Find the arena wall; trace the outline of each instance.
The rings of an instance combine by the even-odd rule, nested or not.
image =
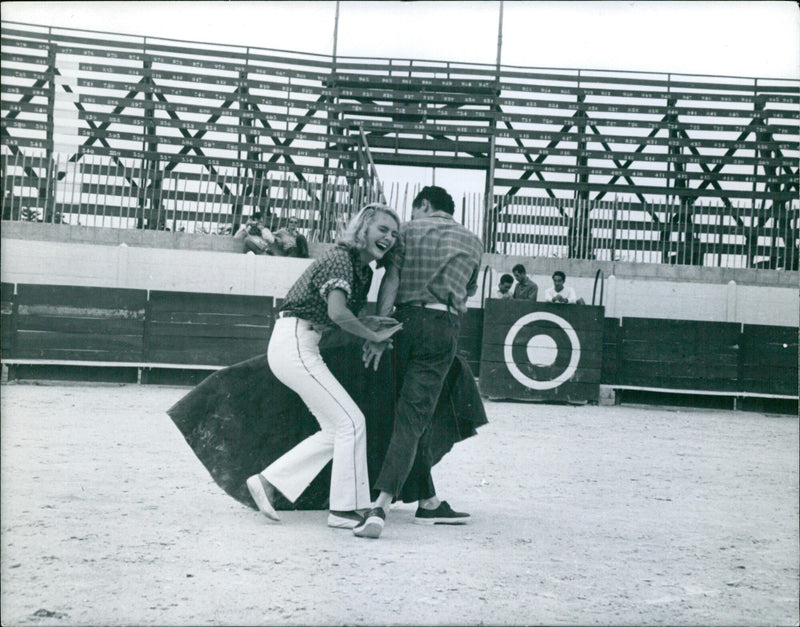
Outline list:
[[[87,286],[252,295],[282,297],[310,261],[241,254],[241,243],[226,236],[119,229],[100,229],[64,225],[3,222],[0,267],[3,282],[14,283]],[[521,262],[540,287],[540,296],[551,283],[550,275],[557,269],[564,271],[577,294],[591,304],[594,291],[599,305],[601,288],[607,318],[635,317],[725,322],[798,327],[800,317],[798,303],[800,273],[771,270],[737,269],[589,261],[569,259],[520,257],[486,254],[482,263],[491,270],[481,277],[487,298],[493,295],[499,276]],[[481,307],[480,293],[470,301],[470,307]],[[601,270],[605,283],[595,285],[596,271]],[[325,246],[311,244],[312,257]],[[373,284],[372,299],[376,298],[378,279]]]

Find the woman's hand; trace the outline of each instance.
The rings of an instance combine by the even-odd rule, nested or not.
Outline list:
[[[393,326],[388,326],[381,329],[375,331],[375,338],[370,341],[377,343],[382,343],[388,341],[394,334],[402,329],[403,325],[395,320]]]

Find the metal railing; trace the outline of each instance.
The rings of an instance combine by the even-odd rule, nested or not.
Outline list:
[[[366,203],[382,200],[397,209],[403,220],[410,218],[410,205],[421,184],[382,184],[377,178],[350,184],[340,180],[304,181],[274,178],[246,179],[221,169],[219,174],[171,171],[154,186],[152,174],[112,163],[101,157],[85,156],[78,162],[62,154],[53,159],[17,154],[2,157],[2,216],[4,220],[70,224],[79,226],[162,230],[227,235],[234,233],[238,225],[255,211],[261,211],[268,227],[274,228],[287,217],[297,217],[309,241],[331,242],[350,216]],[[518,256],[575,258],[644,263],[798,269],[800,202],[768,207],[751,201],[728,205],[705,203],[681,206],[672,204],[514,196],[494,196],[487,215],[482,194],[463,194],[454,217],[484,240],[486,252]]]

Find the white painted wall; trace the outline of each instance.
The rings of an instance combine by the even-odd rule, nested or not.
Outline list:
[[[4,238],[0,250],[0,277],[3,282],[133,288],[138,289],[243,294],[283,297],[294,282],[312,261],[307,259],[279,258],[229,252],[177,249]],[[800,317],[797,287],[778,286],[738,285],[733,281],[726,283],[705,283],[694,281],[663,280],[647,275],[619,278],[612,276],[605,279],[604,300],[607,317],[639,317],[738,322],[782,326],[798,326]],[[587,303],[591,302],[594,279],[572,276],[568,273],[568,282]],[[540,300],[551,283],[550,275],[532,271],[531,276],[539,286]],[[375,301],[382,271],[376,271],[370,298]],[[470,307],[480,307],[481,298],[479,293],[468,302]],[[487,285],[487,293],[495,294],[496,285]],[[491,277],[494,284],[500,277],[496,271]]]

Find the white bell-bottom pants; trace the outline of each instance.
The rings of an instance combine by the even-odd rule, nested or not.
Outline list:
[[[301,318],[286,317],[276,319],[268,349],[268,359],[271,370],[280,381],[299,395],[319,423],[321,430],[305,439],[266,468],[261,474],[291,502],[296,500],[331,459],[333,459],[330,492],[330,509],[344,511],[370,507],[370,495],[366,453],[366,429],[364,415],[323,361],[318,346],[321,334],[313,329],[311,323]]]

